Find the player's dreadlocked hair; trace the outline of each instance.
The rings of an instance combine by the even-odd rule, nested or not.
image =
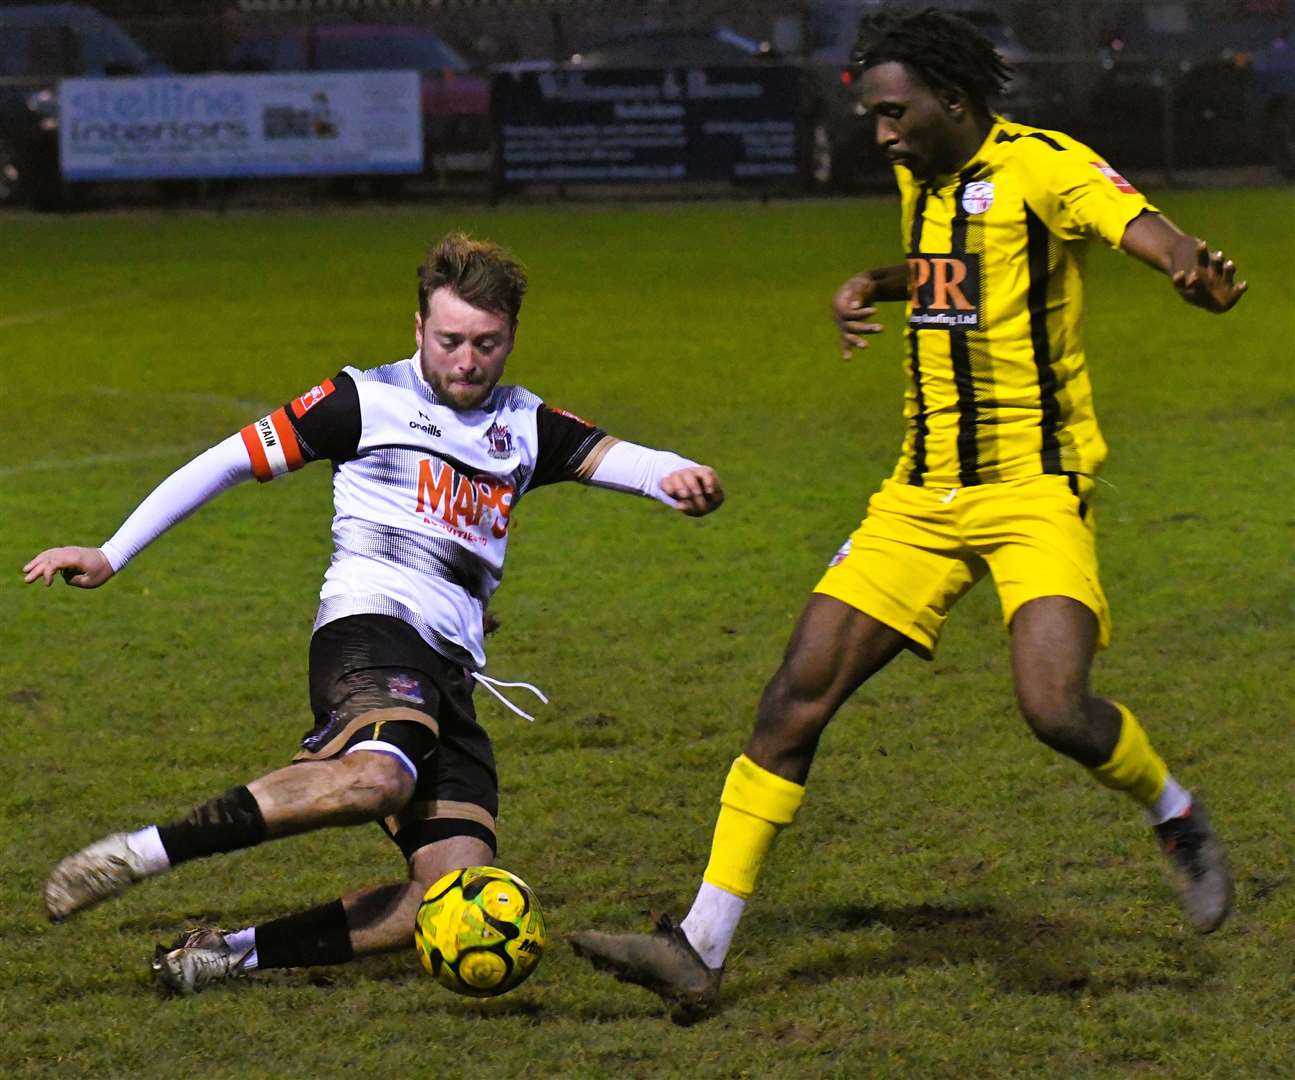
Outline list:
[[[426,318],[430,296],[437,288],[448,287],[461,299],[475,307],[503,315],[516,325],[527,284],[526,270],[507,250],[492,242],[476,240],[457,230],[448,234],[429,248],[425,262],[418,267],[420,314]]]
[[[1002,93],[1013,71],[990,42],[968,20],[931,8],[927,9],[907,17],[885,13],[868,20],[861,28],[851,59],[865,69],[889,62],[900,62],[936,92],[959,91],[980,113],[989,113],[989,101]]]

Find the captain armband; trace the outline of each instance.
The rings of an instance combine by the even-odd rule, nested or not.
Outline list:
[[[299,446],[296,434],[282,406],[270,414],[241,429],[240,434],[252,466],[253,473],[258,481],[266,482],[286,472],[298,470],[306,463]]]

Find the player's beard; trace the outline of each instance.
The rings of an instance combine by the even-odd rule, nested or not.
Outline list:
[[[448,385],[446,380],[439,377],[429,381],[441,402],[456,411],[466,411],[479,407],[489,395],[496,383],[488,381],[475,382],[465,387],[461,381],[453,386]]]
[[[466,411],[479,407],[488,397],[498,381],[498,377],[492,380],[484,371],[480,371],[470,385],[465,386],[462,380],[453,380],[445,374],[429,370],[429,364],[421,363],[423,376],[441,403],[456,411]]]

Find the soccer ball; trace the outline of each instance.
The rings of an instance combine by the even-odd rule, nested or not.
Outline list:
[[[547,940],[542,912],[535,894],[520,878],[498,867],[475,866],[449,872],[430,887],[426,893],[416,916],[415,946],[426,970],[449,990],[471,997],[489,997],[503,994],[523,982],[537,966]]]

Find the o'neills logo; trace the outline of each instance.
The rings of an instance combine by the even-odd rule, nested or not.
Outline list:
[[[907,258],[911,307],[909,325],[916,329],[980,330],[980,256],[974,254],[958,256],[949,255],[917,254]]]

